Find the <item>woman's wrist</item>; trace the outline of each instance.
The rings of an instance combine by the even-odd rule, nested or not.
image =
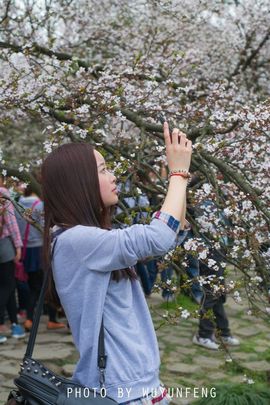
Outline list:
[[[181,176],[172,176],[169,180],[167,193],[165,199],[161,208],[161,210],[171,215],[180,222],[185,202],[186,190],[188,184],[187,179],[185,179]]]

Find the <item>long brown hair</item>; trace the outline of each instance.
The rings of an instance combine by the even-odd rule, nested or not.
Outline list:
[[[51,228],[55,225],[65,228],[70,228],[77,225],[94,226],[109,230],[111,227],[111,209],[105,207],[101,197],[99,185],[97,166],[93,146],[86,143],[69,143],[59,147],[49,154],[43,163],[41,172],[42,180],[42,192],[44,203],[44,242],[43,246],[44,266],[45,271],[49,271],[49,277],[47,297],[51,303],[59,306],[60,302],[56,291],[51,269]],[[132,269],[125,269],[123,270],[117,270],[112,272],[112,279],[118,281],[122,278],[136,279],[136,275]]]

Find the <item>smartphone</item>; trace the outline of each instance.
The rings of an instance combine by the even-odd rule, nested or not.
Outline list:
[[[163,113],[159,113],[157,117],[159,121],[160,121],[163,125],[165,121],[166,123],[166,118],[164,114]]]
[[[160,115],[159,113],[157,117],[163,126],[164,122],[168,122],[166,118],[164,113],[160,113]],[[169,128],[170,138],[172,142],[172,132],[169,124]]]

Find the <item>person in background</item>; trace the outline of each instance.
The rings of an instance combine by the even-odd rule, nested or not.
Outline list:
[[[43,278],[42,259],[42,248],[43,242],[42,233],[37,229],[31,225],[30,226],[29,234],[26,243],[26,254],[24,260],[24,268],[28,275],[28,280],[29,292],[26,301],[26,319],[24,323],[24,326],[27,331],[31,330],[32,326],[35,307],[42,287]],[[24,191],[24,195],[20,197],[18,202],[26,209],[32,209],[32,218],[38,222],[36,223],[43,224],[43,203],[39,198],[30,185],[28,185]],[[57,322],[56,317],[56,310],[48,304],[47,307],[49,318],[47,325],[47,329],[60,329],[66,327],[65,323]],[[26,226],[27,224],[26,220],[19,215],[17,215],[18,223],[22,239],[24,239]]]
[[[194,344],[213,350],[218,350],[219,344],[217,343],[215,333],[222,343],[229,346],[237,346],[241,343],[238,338],[232,336],[229,325],[229,321],[225,311],[224,304],[226,301],[226,294],[223,287],[225,282],[224,277],[225,266],[223,264],[225,253],[224,249],[222,245],[226,246],[229,239],[223,236],[219,238],[222,243],[219,250],[215,249],[213,245],[208,245],[209,251],[207,260],[199,260],[199,266],[200,276],[208,278],[214,277],[214,281],[217,280],[216,285],[217,291],[214,286],[206,284],[203,285],[203,297],[201,302],[199,326],[197,334],[194,335],[193,340]],[[210,200],[206,200],[195,209],[196,215],[197,215],[206,211],[212,211],[219,220],[224,227],[226,219],[223,214],[216,207],[215,203]],[[214,316],[214,321],[206,314],[210,311],[212,311]],[[216,230],[214,225],[210,226],[213,233]],[[213,264],[210,266],[210,261]]]
[[[22,242],[12,202],[4,197],[10,197],[10,193],[4,185],[2,176],[0,176],[0,211],[1,209],[0,216],[0,343],[6,342],[6,335],[11,332],[11,336],[17,339],[25,337],[25,330],[18,324],[17,313],[17,309],[15,293],[16,286],[15,275],[15,262],[20,261]],[[5,311],[7,310],[11,326],[11,330],[5,323]]]
[[[158,258],[148,258],[142,261],[138,261],[135,267],[136,271],[140,278],[141,282],[146,298],[148,298],[151,296],[152,290],[156,280],[158,272]],[[129,208],[136,208],[140,207],[140,209],[136,215],[133,220],[133,224],[144,223],[144,219],[150,214],[143,208],[148,207],[156,206],[158,203],[156,199],[152,196],[148,195],[143,191],[140,195],[134,196],[125,197],[123,200],[124,204]],[[161,281],[165,284],[167,280],[171,280],[173,272],[173,268],[167,268],[161,271]],[[173,299],[173,295],[170,290],[165,287],[162,290],[162,296],[165,301],[170,301]],[[131,193],[132,184],[130,180],[129,180],[119,188],[122,192]],[[149,176],[153,182],[157,180],[154,172],[150,172]],[[123,212],[118,206],[117,209],[116,214]],[[122,224],[121,225],[122,228],[128,225]]]
[[[190,291],[190,294],[193,299],[196,303],[200,305],[204,296],[202,287],[200,285],[198,278],[200,275],[200,266],[199,262],[198,257],[190,254],[187,254],[187,262],[186,273],[189,279],[192,280]],[[184,244],[188,239],[192,239],[194,236],[192,229],[190,229],[187,234],[186,238],[182,244],[183,247],[185,245]]]

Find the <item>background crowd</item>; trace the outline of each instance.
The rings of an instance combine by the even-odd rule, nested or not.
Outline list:
[[[42,226],[43,220],[43,203],[30,185],[22,187],[20,182],[16,188],[7,189],[4,185],[2,177],[0,192],[3,198],[1,203],[0,264],[0,342],[4,343],[9,335],[17,339],[25,337],[25,332],[31,330],[35,308],[42,285],[43,278],[42,259],[42,234],[39,229],[32,225],[22,215],[15,210],[10,197],[20,204],[31,217],[32,221]],[[209,246],[208,260],[201,260],[198,255],[185,249],[185,243],[193,240],[194,236],[192,228],[189,223],[187,229],[182,232],[180,245],[185,252],[186,256],[185,276],[189,281],[189,288],[188,293],[199,306],[200,310],[200,315],[198,332],[193,336],[193,343],[216,351],[219,347],[219,339],[229,345],[239,345],[239,340],[231,335],[229,324],[224,307],[226,296],[224,285],[224,256],[225,252],[215,249],[213,245]],[[136,270],[140,278],[143,290],[146,298],[150,297],[153,289],[159,283],[162,296],[166,302],[174,301],[176,289],[172,280],[176,280],[176,284],[182,282],[178,273],[174,274],[173,261],[164,268],[162,257],[154,257],[137,263]],[[128,195],[121,200],[124,207],[137,210],[133,218],[133,224],[146,222],[149,215],[158,202],[151,194],[141,193],[134,196],[132,192],[132,183],[129,179],[126,183],[118,184],[119,192]],[[47,301],[43,312],[48,315],[47,329],[52,330],[69,326],[57,320],[57,310]],[[195,218],[200,211],[215,209],[215,202],[205,199],[199,207],[193,207],[188,204],[188,213]],[[124,222],[117,221],[114,227],[125,227]],[[218,213],[226,225],[227,219],[223,212]],[[124,211],[118,206],[115,212],[116,217]],[[223,241],[225,247],[229,242],[226,236]],[[214,317],[206,316],[211,310]],[[216,265],[209,267],[209,260]],[[164,166],[160,173],[164,177]],[[155,182],[154,173],[150,174]],[[23,270],[19,267],[23,263]],[[204,282],[209,279],[211,283]],[[195,176],[193,182],[197,180]]]

